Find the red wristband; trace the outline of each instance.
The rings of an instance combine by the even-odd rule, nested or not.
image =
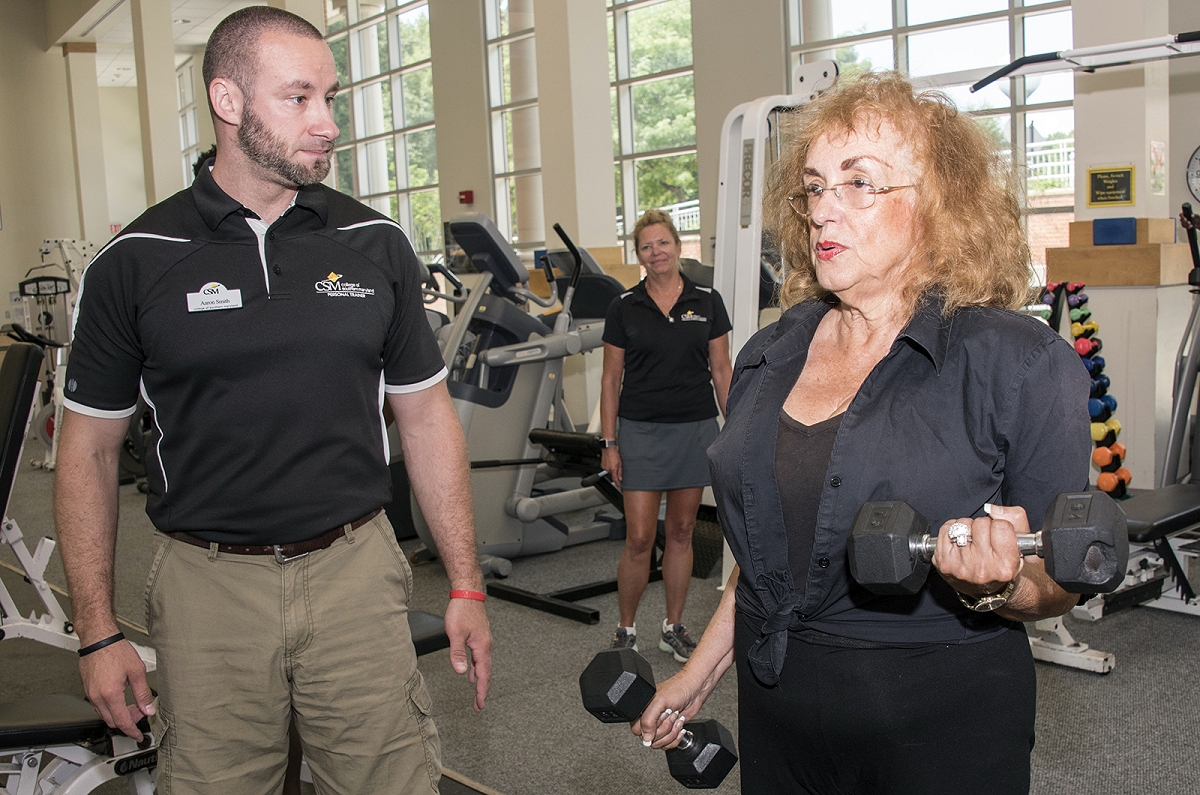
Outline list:
[[[451,590],[449,595],[451,599],[468,599],[483,602],[486,600],[486,594],[482,592],[467,590]]]

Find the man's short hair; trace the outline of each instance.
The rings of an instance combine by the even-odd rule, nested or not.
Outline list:
[[[265,32],[282,32],[300,37],[324,40],[321,32],[309,22],[298,16],[284,10],[265,5],[247,7],[232,13],[218,24],[208,40],[203,63],[203,78],[206,91],[215,78],[225,78],[234,82],[248,98],[258,64],[258,41]]]

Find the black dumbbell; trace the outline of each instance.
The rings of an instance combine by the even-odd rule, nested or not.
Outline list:
[[[651,665],[633,649],[624,648],[601,651],[584,670],[579,680],[584,706],[593,716],[606,723],[628,723],[638,718],[652,699],[656,691]],[[716,720],[688,721],[681,733],[679,747],[666,751],[669,773],[686,788],[709,789],[719,786],[738,760],[732,734]]]
[[[1125,515],[1112,498],[1101,492],[1061,493],[1049,508],[1041,532],[1016,536],[1022,555],[1037,555],[1044,558],[1048,575],[1069,593],[1112,592],[1123,582],[1128,558],[1128,538]],[[898,501],[866,503],[858,512],[847,545],[850,573],[857,582],[873,592],[881,594],[913,594],[920,590],[928,575],[936,544],[936,535],[930,535],[927,520],[905,503]]]

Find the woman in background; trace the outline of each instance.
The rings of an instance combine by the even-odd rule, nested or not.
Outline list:
[[[718,406],[723,413],[731,375],[728,334],[731,327],[721,296],[714,290],[695,284],[680,271],[681,241],[668,213],[651,209],[636,223],[634,237],[638,259],[646,272],[644,281],[612,301],[606,316],[601,401],[603,465],[623,491],[627,535],[618,570],[619,622],[611,646],[636,648],[636,611],[648,581],[661,500],[666,493],[665,544],[662,566],[667,613],[661,628],[659,647],[684,663],[696,646],[681,620],[692,570],[692,536],[703,489],[709,482],[706,448],[716,439]]]

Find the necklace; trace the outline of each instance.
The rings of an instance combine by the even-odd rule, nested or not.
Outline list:
[[[682,276],[678,275],[678,283],[666,293],[656,294],[659,291],[654,290],[654,282],[648,280],[647,291],[650,296],[660,310],[669,322],[674,322],[674,318],[670,316],[670,311],[681,294],[684,286]],[[665,302],[666,308],[662,308]]]

